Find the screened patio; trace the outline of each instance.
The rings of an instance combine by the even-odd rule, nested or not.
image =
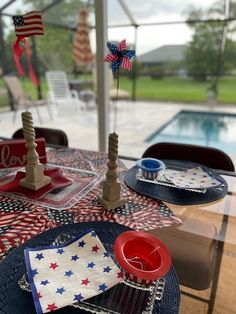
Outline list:
[[[25,91],[34,99],[47,99],[48,88],[45,79],[45,71],[50,70],[63,70],[70,79],[91,83],[94,79],[91,73],[76,72],[72,60],[72,44],[78,21],[78,13],[82,4],[88,5],[91,49],[95,56],[96,80],[96,99],[86,108],[75,110],[72,106],[51,104],[52,119],[45,106],[39,106],[42,122],[38,119],[36,110],[32,108],[35,125],[53,128],[59,128],[65,131],[68,136],[70,148],[107,152],[107,139],[110,132],[116,131],[119,136],[119,155],[134,158],[140,158],[147,147],[151,145],[150,137],[156,133],[161,133],[179,113],[185,111],[222,113],[236,116],[235,71],[234,57],[236,50],[234,29],[236,17],[235,1],[195,1],[187,0],[180,3],[176,0],[169,3],[165,1],[120,0],[70,1],[66,4],[59,0],[37,1],[3,0],[0,7],[0,61],[1,67],[0,104],[4,103],[0,112],[0,136],[10,138],[15,130],[21,127],[20,109],[13,124],[13,108],[6,88],[1,79],[6,74],[18,74],[14,66],[11,45],[15,38],[11,16],[36,9],[42,12],[46,31],[45,36],[30,38],[33,65],[40,82],[39,87],[34,87],[27,76],[20,78]],[[146,56],[151,52],[158,53],[158,47],[187,46],[193,39],[197,27],[202,25],[216,25],[217,29],[215,33],[215,48],[212,68],[203,71],[205,76],[202,82],[202,73],[195,69],[187,68],[182,58],[179,63],[166,61],[165,55],[158,64],[151,60],[153,54]],[[132,71],[122,71],[120,75],[120,87],[129,93],[128,100],[109,100],[109,64],[102,61],[108,51],[106,41],[119,42],[125,37],[129,48],[136,50],[136,57],[133,61]],[[224,253],[224,262],[221,269],[215,301],[213,313],[231,314],[235,311],[234,295],[236,274],[235,267],[235,245],[227,244]],[[183,291],[195,294],[196,300],[182,294],[180,314],[208,313],[207,305],[200,298],[209,297],[210,291],[193,291],[183,286]],[[228,153],[236,165],[236,156],[234,124],[225,120],[211,137],[220,139],[229,148]],[[48,53],[45,47],[48,35],[48,42],[55,40],[55,44]],[[152,97],[153,90],[149,89],[152,84],[159,94]],[[55,32],[62,33],[61,39],[56,39]],[[69,57],[59,51],[70,51]],[[24,55],[23,66],[27,68],[26,60]],[[203,54],[200,59],[204,60],[207,56]],[[145,60],[146,65],[141,65],[141,60]],[[196,98],[191,98],[191,94],[197,94]],[[226,59],[230,61],[223,68]],[[190,9],[193,4],[196,11]],[[199,41],[199,47],[205,44]],[[152,76],[157,73],[158,79]],[[224,137],[226,130],[228,138]],[[172,57],[176,51],[172,51]],[[207,58],[206,63],[211,62]],[[194,13],[191,17],[189,12]],[[207,128],[205,133],[209,134]],[[174,134],[179,138],[179,134]]]

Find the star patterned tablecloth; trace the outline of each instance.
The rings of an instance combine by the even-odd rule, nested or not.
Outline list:
[[[106,211],[98,202],[97,196],[102,193],[102,188],[103,180],[97,182],[85,195],[69,208],[59,210],[41,205],[28,199],[20,199],[15,196],[4,193],[0,193],[0,259],[6,255],[12,248],[16,247],[37,234],[51,228],[66,224],[94,221],[107,221],[120,223],[136,230],[149,230],[174,225],[181,224],[181,220],[161,201],[155,200],[139,194],[132,190],[124,183],[123,179],[126,169],[125,165],[120,161],[118,161],[118,168],[121,185],[121,192],[126,201],[125,205],[117,209],[110,211]],[[106,153],[68,148],[62,148],[64,149],[52,150],[47,153],[48,163],[77,169],[81,169],[97,173],[106,176],[108,158]],[[1,176],[7,175],[8,170],[1,172]]]

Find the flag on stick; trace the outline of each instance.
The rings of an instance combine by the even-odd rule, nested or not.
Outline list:
[[[41,12],[37,11],[33,11],[23,15],[21,15],[13,16],[13,21],[15,29],[16,36],[21,36],[28,37],[34,35],[44,35],[44,29],[42,21],[42,16]]]
[[[24,71],[19,60],[25,50],[22,45],[24,41],[26,44],[27,58],[29,69],[29,75],[33,83],[37,86],[39,85],[39,81],[36,76],[31,62],[31,55],[29,43],[26,43],[25,38],[35,35],[44,35],[44,29],[42,19],[42,13],[38,11],[33,11],[23,15],[19,15],[13,16],[13,22],[17,39],[13,44],[14,59],[18,72],[20,76],[24,76]]]
[[[44,29],[42,21],[42,16],[41,12],[37,11],[33,11],[23,15],[21,15],[13,16],[13,22],[15,29],[15,31],[17,38],[13,45],[14,54],[18,56],[19,57],[21,57],[24,51],[24,50],[21,45],[25,39],[25,37],[28,37],[34,35],[44,35]]]

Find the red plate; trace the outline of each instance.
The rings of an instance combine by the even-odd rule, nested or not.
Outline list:
[[[124,232],[117,237],[114,244],[114,250],[115,256],[119,264],[127,273],[140,279],[150,281],[155,280],[165,275],[169,270],[171,266],[171,254],[167,248],[157,237],[146,232],[138,231],[128,231]]]

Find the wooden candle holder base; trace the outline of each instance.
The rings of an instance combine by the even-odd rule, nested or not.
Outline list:
[[[99,202],[105,209],[110,210],[123,206],[125,204],[125,200],[121,194],[121,191],[120,184],[118,181],[117,165],[118,149],[118,136],[115,132],[109,135],[108,155],[109,160],[107,164],[108,168],[105,181],[103,183],[103,194],[98,196],[98,200]]]
[[[103,194],[98,196],[98,200],[101,205],[106,209],[109,210],[117,208],[122,206],[125,204],[125,200],[120,193],[120,184],[119,182],[115,182],[109,183],[106,181],[103,184]]]
[[[120,199],[112,201],[106,200],[103,198],[103,195],[99,195],[98,198],[99,203],[105,208],[105,209],[110,210],[123,206],[125,204],[125,200],[122,196]]]
[[[44,166],[41,164],[37,164],[39,165],[33,166],[28,165],[24,168],[26,169],[26,177],[21,180],[20,179],[19,185],[26,188],[33,190],[38,190],[43,187],[51,183],[51,177],[47,176],[44,175]]]

